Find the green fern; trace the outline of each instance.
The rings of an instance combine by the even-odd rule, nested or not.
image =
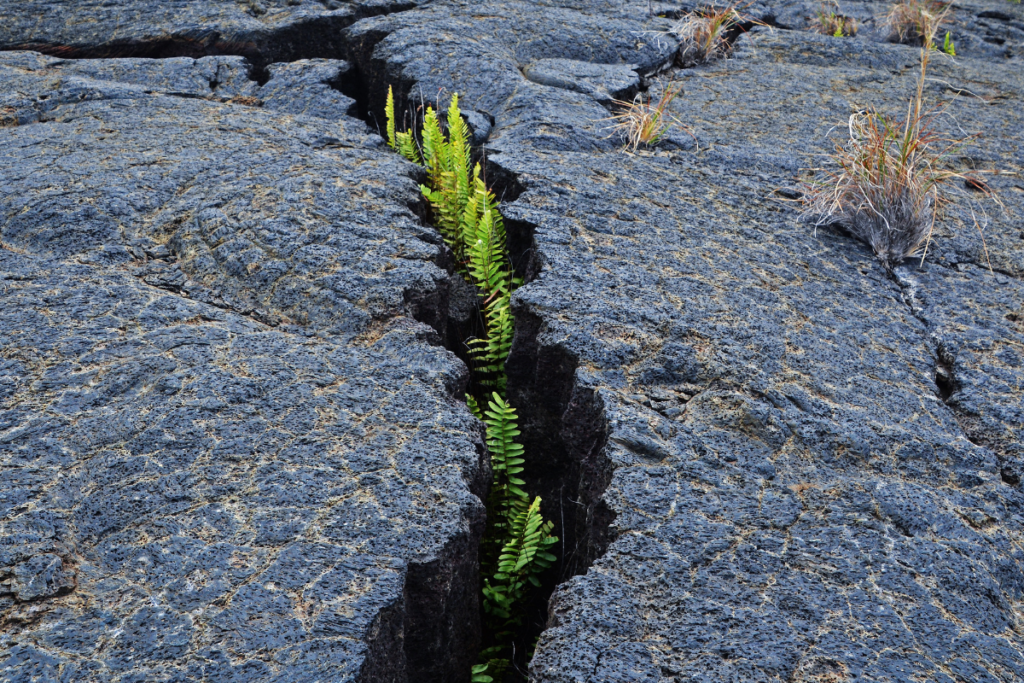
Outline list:
[[[490,683],[495,680],[503,682],[505,673],[511,666],[510,660],[498,657],[489,657],[497,648],[491,648],[481,653],[481,659],[487,659],[485,663],[472,666],[472,683]]]
[[[551,534],[553,523],[543,519],[540,510],[541,497],[536,497],[528,507],[517,514],[512,522],[510,538],[499,559],[499,570],[494,577],[498,581],[516,582],[525,581],[536,587],[540,586],[538,575],[545,569],[550,567],[558,558],[546,551],[559,540]]]
[[[483,420],[483,415],[476,399],[472,394],[467,393],[465,397],[466,398],[467,406],[470,410],[472,415],[478,419]]]
[[[486,336],[481,339],[472,339],[468,341],[471,356],[477,365],[476,371],[483,375],[479,380],[482,385],[493,388],[502,393],[506,391],[507,379],[504,364],[511,348],[514,334],[514,320],[511,313],[509,295],[505,293],[485,305],[484,314]]]
[[[433,221],[455,256],[459,273],[478,290],[484,322],[484,337],[467,341],[478,384],[492,389],[485,409],[471,393],[466,396],[468,409],[485,424],[487,447],[490,453],[493,477],[488,503],[488,525],[482,549],[482,565],[485,569],[484,608],[500,643],[481,652],[481,662],[472,668],[473,683],[489,683],[503,678],[512,661],[506,656],[523,616],[522,604],[528,591],[541,585],[539,576],[556,558],[547,550],[558,541],[551,533],[553,524],[542,519],[539,497],[530,502],[522,476],[525,462],[523,446],[518,443],[517,413],[505,399],[507,379],[504,366],[514,337],[514,320],[511,310],[511,294],[523,281],[512,270],[508,256],[506,233],[495,196],[486,186],[479,163],[472,167],[468,128],[459,111],[457,94],[452,97],[443,129],[436,111],[426,108],[418,146],[411,131],[396,131],[393,93],[389,87],[386,109],[388,144],[408,159],[426,166],[428,181],[420,188],[431,207]]]
[[[479,176],[480,168],[478,164],[474,169],[473,180],[474,190],[471,200],[468,196],[462,216],[461,235],[466,257],[468,261],[467,268],[471,279],[477,287],[491,295],[497,292],[505,293],[509,291],[510,278],[504,225],[492,193],[488,191]]]
[[[393,88],[389,85],[388,93],[386,97],[385,111],[387,140],[389,145],[392,149],[397,151],[396,138],[396,128],[394,110],[394,101]]]
[[[521,509],[512,517],[508,531],[508,540],[502,549],[498,562],[498,567],[492,579],[485,580],[484,593],[486,597],[484,607],[487,613],[504,621],[508,625],[517,625],[522,621],[517,609],[530,587],[540,587],[539,575],[558,559],[547,550],[559,540],[551,534],[553,522],[543,520],[540,510],[541,499],[537,496],[529,506]]]
[[[954,57],[956,56],[955,48],[950,32],[946,31],[945,38],[943,47],[943,51],[947,54]]]
[[[486,429],[486,443],[491,456],[492,475],[491,500],[490,510],[494,513],[496,524],[507,525],[516,514],[517,501],[522,508],[528,500],[528,494],[521,488],[525,483],[521,476],[524,469],[523,446],[515,442],[515,438],[521,434],[517,426],[517,412],[497,392],[493,392],[487,409],[483,411],[483,419]]]
[[[468,130],[459,110],[457,95],[453,95],[447,118],[448,139],[444,136],[436,113],[432,108],[428,108],[423,127],[423,155],[429,178],[428,185],[420,188],[433,209],[435,223],[455,255],[460,271],[465,274],[464,266],[466,241],[462,231],[463,222],[475,218],[476,206],[469,207],[470,181],[470,157],[468,141]],[[478,178],[479,169],[479,165],[474,171],[474,178]]]
[[[471,683],[491,683],[494,681],[494,677],[490,675],[490,662],[482,664],[474,665],[473,664],[471,672],[472,674]]]
[[[397,151],[404,157],[414,163],[422,165],[420,155],[411,131],[397,132],[394,105],[393,87],[389,86],[385,109],[387,139],[389,146]]]

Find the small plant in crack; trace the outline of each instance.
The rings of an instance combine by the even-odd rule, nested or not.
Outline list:
[[[452,96],[444,127],[434,109],[427,107],[418,141],[411,131],[396,130],[393,94],[390,87],[385,105],[387,144],[411,161],[426,166],[428,183],[420,189],[430,203],[433,221],[455,257],[457,270],[477,290],[484,321],[484,337],[467,341],[475,380],[487,391],[465,397],[470,411],[484,423],[492,470],[492,483],[487,503],[488,518],[482,546],[481,570],[484,576],[483,604],[492,642],[480,653],[480,662],[471,669],[473,683],[488,683],[502,679],[510,667],[529,592],[541,586],[539,577],[557,558],[548,550],[557,543],[552,522],[543,520],[540,497],[529,499],[522,476],[526,464],[523,447],[516,440],[519,435],[517,411],[507,402],[505,362],[512,344],[514,322],[510,304],[511,293],[522,283],[511,267],[503,221],[494,195],[483,182],[480,163],[472,166],[468,130],[460,112],[457,95]]]
[[[822,4],[817,13],[810,21],[810,28],[819,33],[835,37],[851,37],[856,35],[858,28],[856,19],[841,14],[837,2],[827,2]]]
[[[945,37],[942,49],[943,52],[952,57],[956,57],[956,52],[954,42],[952,38],[951,34],[948,30],[945,34]]]
[[[665,137],[674,126],[683,127],[682,123],[668,111],[671,103],[682,91],[679,86],[669,85],[663,89],[656,102],[649,98],[645,100],[642,93],[638,93],[632,102],[617,100],[612,101],[618,111],[612,117],[605,119],[613,122],[611,135],[619,135],[624,141],[626,149],[635,152],[641,145],[652,147]]]
[[[669,33],[676,36],[680,41],[678,60],[680,66],[687,67],[709,62],[725,55],[730,47],[729,37],[741,29],[743,24],[758,24],[762,23],[745,17],[740,13],[741,5],[733,4],[725,7],[705,6],[679,20],[669,29]]]
[[[826,170],[824,179],[811,185],[804,194],[805,216],[812,219],[816,227],[836,223],[872,247],[876,256],[889,268],[922,249],[922,263],[936,223],[946,205],[964,194],[956,189],[965,184],[991,196],[986,184],[951,167],[953,160],[972,138],[953,139],[938,132],[937,121],[945,111],[924,111],[923,90],[936,24],[932,24],[921,48],[920,70],[915,97],[909,102],[906,117],[896,119],[870,109],[853,114],[848,122],[849,140],[829,156],[836,168]]]

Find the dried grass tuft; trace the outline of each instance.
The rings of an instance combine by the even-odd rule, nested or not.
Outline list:
[[[938,218],[947,204],[963,194],[957,187],[988,188],[975,178],[954,170],[950,164],[971,138],[961,139],[947,137],[937,132],[936,123],[945,111],[923,111],[923,89],[932,40],[939,24],[931,24],[921,54],[921,68],[916,95],[908,104],[906,118],[894,119],[871,109],[857,113],[849,118],[849,140],[830,156],[837,169],[826,171],[825,179],[809,187],[804,195],[805,216],[813,218],[815,227],[837,223],[869,245],[887,268],[922,250],[922,262]]]
[[[819,33],[835,37],[851,37],[856,35],[858,28],[856,19],[840,14],[838,4],[834,2],[827,2],[822,4],[815,17],[810,19],[810,29]]]
[[[914,254],[931,237],[937,215],[948,198],[942,187],[955,179],[967,179],[945,165],[964,142],[942,137],[934,131],[934,113],[915,114],[912,104],[905,119],[895,120],[872,110],[852,115],[849,121],[849,143],[838,147],[832,157],[839,170],[829,172],[823,186],[808,194],[808,212],[816,216],[815,226],[837,223],[871,246],[877,257],[889,267]]]
[[[945,22],[952,8],[952,3],[947,0],[902,0],[893,6],[883,22],[889,30],[891,39],[900,42],[912,42],[927,47],[931,47],[940,25]]]
[[[726,54],[730,46],[728,39],[730,32],[745,22],[736,4],[724,8],[704,7],[679,20],[669,29],[670,33],[678,37],[680,42],[679,60],[682,66],[691,66],[712,61]]]
[[[624,140],[626,148],[634,152],[642,145],[653,146],[659,141],[676,125],[682,126],[681,122],[668,112],[669,105],[682,91],[680,87],[670,85],[665,88],[657,101],[645,100],[642,94],[637,94],[633,101],[614,100],[614,104],[619,108],[619,112],[608,119],[613,122],[611,135],[619,134]]]

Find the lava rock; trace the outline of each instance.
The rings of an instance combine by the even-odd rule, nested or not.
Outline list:
[[[609,92],[624,86],[624,68],[645,75],[658,71],[671,61],[679,43],[672,36],[657,32],[668,27],[668,20],[649,16],[624,2],[612,1],[559,6],[514,2],[488,2],[476,5],[480,12],[471,12],[453,3],[432,4],[397,14],[364,19],[346,30],[350,59],[358,65],[366,80],[368,101],[376,116],[383,120],[383,104],[389,85],[394,87],[400,110],[403,101],[414,107],[423,102],[447,107],[448,93],[459,93],[462,110],[477,110],[493,117],[524,81],[523,70],[541,61],[540,70],[562,68],[561,84],[571,80],[588,92],[598,87]]]
[[[24,622],[0,636],[5,679],[26,681],[34,672],[89,668],[91,680],[150,679],[167,674],[198,681],[210,665],[219,677],[369,676],[362,680],[398,680],[468,667],[465,642],[475,638],[477,613],[475,548],[483,525],[482,495],[488,479],[477,424],[452,396],[466,381],[465,367],[448,352],[425,341],[422,324],[398,318],[371,342],[343,343],[269,328],[246,317],[146,285],[123,268],[86,265],[0,251],[5,392],[0,409],[4,438],[0,455],[0,499],[6,502],[1,524],[0,604],[8,623]]]
[[[410,0],[369,0],[353,2],[345,0],[173,0],[132,0],[115,4],[102,0],[79,0],[61,5],[58,12],[47,0],[30,0],[8,8],[0,32],[0,50],[35,50],[61,57],[200,57],[214,55],[238,55],[246,57],[260,69],[272,62],[321,57],[331,58],[343,55],[346,47],[340,31],[360,18],[414,7]]]
[[[661,146],[626,154],[607,122],[609,111],[591,94],[531,81],[523,72],[538,59],[568,58],[599,64],[639,64],[635,50],[609,47],[626,38],[617,3],[592,4],[580,27],[603,11],[607,31],[573,37],[561,55],[538,54],[521,64],[529,18],[518,18],[502,36],[491,25],[503,9],[487,3],[466,11],[439,4],[352,26],[356,62],[378,82],[401,82],[405,93],[459,92],[461,100],[495,118],[486,154],[496,177],[515,179],[520,192],[501,208],[508,222],[531,229],[538,275],[513,296],[518,330],[508,365],[510,398],[520,412],[531,482],[573,554],[563,559],[563,583],[555,592],[530,671],[536,681],[749,680],[777,681],[934,679],[1011,680],[1024,676],[1024,651],[1015,604],[1020,600],[1022,493],[1018,449],[1022,425],[1019,305],[1021,195],[1010,178],[1022,171],[1014,132],[1020,127],[1021,71],[1013,50],[962,52],[957,63],[934,58],[925,96],[953,114],[935,119],[940,133],[978,132],[957,168],[997,168],[1006,173],[986,177],[1004,205],[986,204],[983,240],[966,205],[950,210],[930,245],[923,272],[887,272],[866,247],[834,227],[813,230],[791,199],[803,193],[801,176],[841,141],[850,114],[872,106],[898,117],[915,91],[919,51],[868,31],[856,40],[760,28],[738,38],[731,58],[701,68],[664,72],[647,93],[655,99],[670,79],[683,89],[668,111],[686,128]],[[766,19],[798,5],[780,3],[753,8]],[[974,31],[957,13],[950,31]],[[940,363],[951,380],[935,384]]]
[[[0,55],[0,104],[11,125],[0,129],[0,215],[0,620],[0,668],[4,680],[366,680],[467,680],[479,635],[478,560],[489,474],[480,426],[460,401],[468,379],[465,365],[439,345],[448,318],[446,252],[410,209],[419,201],[415,170],[342,111],[342,99],[313,112],[344,63],[318,62],[275,68],[263,92],[240,59],[106,60],[74,62],[28,53]],[[293,113],[218,98],[207,77],[235,73],[236,92],[256,92]]]
[[[33,556],[28,560],[14,566],[11,572],[12,578],[8,585],[16,600],[27,602],[35,599],[52,597],[74,587],[74,573],[65,570],[62,559],[54,554],[47,553]]]
[[[341,100],[313,102],[308,89],[274,85],[278,81],[325,78],[341,71],[338,63],[301,64],[271,71],[277,75],[264,86],[270,106],[324,107],[332,121],[237,104],[151,93],[136,84],[77,77],[77,66],[64,76],[65,62],[15,53],[0,53],[4,85],[0,100],[20,125],[5,129],[0,144],[2,183],[11,190],[0,199],[1,239],[10,246],[64,258],[90,259],[89,253],[119,248],[122,261],[133,257],[124,249],[142,238],[166,246],[179,271],[158,277],[177,291],[215,290],[228,307],[239,311],[272,310],[295,324],[314,324],[327,334],[354,336],[375,323],[403,313],[427,323],[444,335],[448,276],[438,265],[445,257],[438,237],[408,207],[418,204],[418,169],[391,152],[358,120],[340,116]],[[135,60],[119,69],[93,67],[112,77],[126,68],[140,81],[146,73],[166,74],[159,60]]]
[[[574,91],[589,95],[602,104],[610,104],[612,100],[629,98],[638,91],[640,83],[639,75],[628,66],[602,65],[563,59],[542,59],[524,68],[523,73],[527,78],[535,83]]]
[[[1016,5],[994,0],[959,2],[948,25],[959,59],[933,57],[925,96],[951,114],[935,118],[940,134],[980,133],[948,161],[958,170],[999,169],[984,179],[1002,205],[979,196],[942,216],[924,259],[887,270],[841,228],[806,224],[793,201],[844,135],[849,116],[870,106],[899,117],[915,90],[919,48],[891,43],[880,0],[841,7],[864,25],[854,40],[804,32],[818,5],[800,0],[756,3],[745,12],[775,28],[745,26],[728,59],[693,69],[670,69],[679,46],[669,27],[698,2],[639,6],[617,0],[535,3],[150,2],[79,2],[58,21],[42,2],[20,2],[0,32],[0,46],[45,49],[0,58],[1,287],[0,568],[3,668],[17,679],[432,680],[468,675],[478,588],[475,560],[487,476],[477,424],[455,405],[466,370],[435,344],[472,314],[472,292],[450,290],[442,242],[417,221],[419,171],[382,148],[338,89],[356,92],[379,122],[389,85],[405,111],[459,94],[492,179],[504,193],[503,214],[533,277],[513,298],[518,328],[508,365],[510,398],[520,413],[530,481],[568,549],[530,672],[533,681],[674,681],[1014,680],[1024,677],[1019,603],[1024,595],[1022,422],[1021,187],[1022,18]],[[657,146],[624,153],[607,101],[641,87],[655,100],[671,82],[683,88],[668,111],[680,125]],[[68,62],[71,56],[192,58]]]
[[[356,101],[340,92],[343,80],[350,70],[350,66],[347,62],[336,60],[316,59],[277,64],[272,64],[268,67],[269,81],[259,89],[258,97],[266,107],[287,113],[308,115],[326,119],[341,119],[355,113]]]

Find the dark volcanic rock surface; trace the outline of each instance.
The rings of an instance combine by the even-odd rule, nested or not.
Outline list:
[[[447,318],[447,278],[438,241],[409,210],[417,195],[412,167],[384,149],[359,120],[340,117],[340,94],[325,85],[347,65],[323,61],[274,66],[264,87],[247,80],[248,67],[238,58],[66,62],[32,53],[0,54],[0,101],[8,126],[0,129],[0,554],[0,679],[7,681],[170,681],[438,680],[448,672],[467,672],[478,632],[477,547],[488,475],[479,428],[460,400],[467,371],[428,325]]]
[[[338,56],[345,51],[341,30],[360,18],[408,8],[415,5],[408,0],[366,0],[362,2],[335,0],[134,0],[114,3],[103,0],[28,0],[5,7],[4,22],[0,30],[0,49],[11,50],[31,49],[67,57],[158,57],[224,55],[244,55],[261,67],[272,61],[290,61],[301,58]]]
[[[205,60],[123,60],[74,63],[66,75],[63,61],[13,52],[3,70],[5,116],[21,125],[6,130],[0,154],[9,191],[0,201],[5,217],[0,236],[8,246],[65,258],[73,256],[93,261],[122,262],[163,244],[174,256],[174,263],[139,264],[146,282],[185,290],[240,311],[277,311],[268,317],[313,324],[330,334],[359,335],[374,321],[407,312],[441,330],[447,275],[435,264],[442,259],[437,237],[409,210],[417,196],[414,167],[388,151],[358,120],[297,117],[246,105],[161,95],[160,91],[187,93],[194,75],[212,70]],[[295,65],[272,70],[272,80],[257,90],[238,85],[240,63],[215,59],[237,98],[257,97],[267,91],[288,110],[300,109],[302,93],[314,98]],[[151,78],[155,94],[134,84]],[[275,90],[276,81],[287,79],[297,86]],[[131,86],[114,79],[129,71]],[[84,70],[96,78],[77,77]]]
[[[565,541],[559,586],[530,671],[534,681],[796,681],[1015,681],[1024,678],[1024,413],[1023,9],[1001,0],[959,2],[949,25],[959,59],[933,58],[926,93],[947,133],[979,134],[950,161],[957,169],[1000,169],[986,178],[1001,204],[972,193],[940,221],[925,260],[888,271],[838,227],[813,230],[799,218],[800,178],[843,138],[849,115],[869,106],[900,116],[916,83],[918,49],[886,42],[883,2],[851,2],[840,9],[863,23],[856,40],[806,33],[816,3],[765,2],[748,11],[780,28],[740,37],[732,58],[689,70],[672,67],[678,41],[664,31],[696,3],[634,5],[614,0],[337,5],[303,2],[80,3],[58,22],[41,2],[20,3],[0,32],[2,46],[34,45],[63,56],[185,56],[181,59],[64,61],[20,52],[0,58],[0,220],[3,261],[2,576],[4,676],[83,680],[440,679],[443,668],[462,672],[477,588],[472,566],[482,480],[476,428],[452,401],[465,379],[462,367],[435,346],[453,298],[437,238],[417,221],[415,172],[350,117],[355,94],[378,116],[389,83],[406,105],[459,93],[504,203],[517,264],[535,279],[516,293],[517,335],[509,365],[511,395],[523,418],[532,482]],[[671,109],[683,125],[657,148],[627,155],[609,127],[609,99],[658,94],[670,79],[684,88]]]
[[[950,25],[954,36],[971,36],[981,18],[1007,15],[1005,50],[961,48],[958,62],[934,58],[926,96],[948,112],[937,124],[949,132],[980,133],[954,161],[959,169],[998,168],[1003,174],[986,178],[1003,203],[974,197],[983,239],[966,203],[942,220],[923,266],[908,262],[889,275],[865,247],[834,229],[811,230],[797,215],[800,170],[820,166],[852,113],[870,105],[899,116],[915,86],[918,49],[881,42],[878,35],[849,40],[778,30],[741,38],[734,58],[707,67],[664,74],[685,89],[672,111],[690,131],[674,133],[659,149],[627,155],[609,132],[603,100],[621,81],[597,68],[552,70],[530,64],[556,55],[522,55],[531,18],[496,36],[489,18],[507,10],[496,2],[463,14],[444,4],[358,24],[352,32],[388,31],[361,67],[424,92],[454,91],[495,120],[488,147],[492,171],[519,184],[518,198],[503,209],[514,225],[534,227],[536,279],[515,295],[520,325],[509,366],[512,395],[523,413],[534,481],[554,519],[583,503],[564,561],[567,572],[580,570],[612,540],[596,564],[558,589],[530,672],[537,681],[674,681],[1019,680],[1024,674],[1024,633],[1020,622],[1024,496],[1020,486],[1024,337],[1020,322],[1022,295],[1021,73],[1015,45],[1019,10],[997,2],[965,7]],[[634,63],[643,74],[657,70],[657,62],[600,52],[617,41],[621,8],[597,4],[554,12],[556,24],[581,25],[606,11],[610,30],[591,36],[573,34],[560,57],[611,64]],[[659,36],[633,33],[639,55]],[[782,5],[758,10],[765,17],[801,10]],[[874,24],[886,8],[870,6]]]

